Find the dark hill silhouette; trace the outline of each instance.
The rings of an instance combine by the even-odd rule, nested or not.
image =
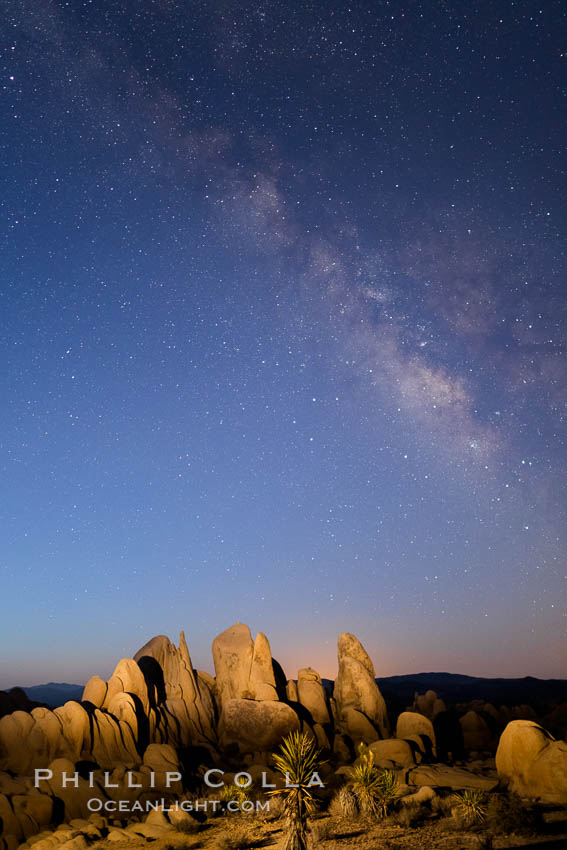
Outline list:
[[[399,676],[385,677],[377,680],[382,693],[387,702],[409,705],[413,702],[415,692],[423,693],[428,690],[433,690],[449,705],[468,702],[478,699],[493,703],[497,707],[503,705],[511,706],[525,704],[531,705],[538,713],[547,711],[559,702],[567,701],[567,679],[538,679],[530,676],[516,679],[498,678],[486,678],[440,672],[429,672]]]
[[[27,687],[22,689],[30,700],[48,705],[50,707],[54,708],[62,705],[69,700],[80,700],[85,686],[66,683],[58,683],[50,682],[50,683]]]
[[[567,679],[540,679],[529,676],[522,678],[487,678],[442,672],[425,672],[413,674],[385,677],[377,679],[381,691],[391,708],[395,706],[405,707],[413,702],[415,692],[423,693],[428,690],[433,690],[449,705],[480,699],[493,703],[497,706],[528,704],[538,711],[547,710],[560,702],[567,701]],[[80,700],[85,686],[66,683],[50,683],[21,688],[30,701],[47,705],[53,708],[62,705],[69,700]],[[333,680],[325,679],[324,684],[326,689],[332,696]]]
[[[29,699],[23,688],[15,687],[7,691],[0,691],[0,717],[15,711],[30,711],[40,704]]]

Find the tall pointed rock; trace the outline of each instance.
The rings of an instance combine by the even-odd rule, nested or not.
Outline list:
[[[340,730],[350,736],[355,744],[362,740],[366,743],[389,736],[389,724],[385,702],[376,683],[374,667],[366,651],[358,639],[350,633],[344,633],[338,637],[338,658],[339,668],[333,694],[336,705],[337,717],[337,724]]]

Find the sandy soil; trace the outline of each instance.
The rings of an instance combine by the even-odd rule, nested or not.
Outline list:
[[[482,831],[459,829],[450,818],[437,819],[410,828],[384,822],[372,825],[354,820],[348,822],[339,818],[323,815],[310,821],[312,846],[326,850],[438,850],[480,850],[491,846],[485,842],[486,835]],[[151,843],[152,850],[243,850],[255,848],[277,848],[282,842],[282,821],[270,821],[254,816],[225,816],[209,819],[196,834],[188,835],[173,831],[154,841],[140,840],[120,841],[107,839],[95,843],[92,850],[137,850]],[[541,835],[528,837],[513,835],[492,837],[493,850],[532,850],[567,850],[567,810],[547,816]]]

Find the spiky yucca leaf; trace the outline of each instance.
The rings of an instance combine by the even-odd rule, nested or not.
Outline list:
[[[310,814],[313,808],[313,797],[309,789],[309,783],[319,764],[319,752],[312,738],[304,733],[291,732],[283,741],[280,747],[280,753],[272,755],[276,769],[286,780],[286,785],[296,787],[286,787],[268,792],[270,794],[283,794],[287,808],[298,803],[301,810],[305,810],[306,814]]]
[[[481,823],[485,820],[487,812],[487,796],[485,792],[480,789],[469,789],[455,794],[453,798],[465,821],[471,824],[476,823]]]
[[[376,802],[376,793],[378,789],[379,781],[379,775],[378,771],[374,765],[374,755],[371,751],[361,756],[359,763],[352,768],[349,783],[356,797],[361,814],[375,817],[378,813],[378,808]]]
[[[379,771],[374,764],[374,754],[370,751],[361,756],[359,763],[352,768],[349,783],[357,798],[361,814],[373,817],[385,817],[392,803],[397,796],[399,787],[398,780],[392,772],[385,770]]]
[[[393,772],[388,770],[384,770],[379,774],[378,781],[378,785],[375,793],[378,808],[378,812],[381,817],[386,817],[392,804],[397,797],[399,792],[399,783],[397,778]]]
[[[240,804],[250,799],[247,791],[249,784],[246,777],[243,776],[237,779],[232,783],[223,787],[220,793],[220,797],[221,801],[227,802],[231,800],[235,800]]]
[[[361,755],[359,763],[352,768],[350,776],[352,785],[363,786],[369,788],[374,788],[378,781],[379,776],[378,771],[374,764],[374,755],[372,751]]]
[[[304,733],[292,732],[283,741],[280,747],[280,753],[274,754],[273,759],[276,769],[286,779],[286,787],[269,791],[269,795],[282,795],[284,799],[284,808],[286,823],[284,850],[307,850],[306,820],[308,815],[314,810],[314,800],[310,790],[309,784],[320,763],[318,750],[312,737]]]

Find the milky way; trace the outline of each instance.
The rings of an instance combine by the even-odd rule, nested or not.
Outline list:
[[[267,633],[289,677],[308,664],[334,677],[336,635],[351,630],[364,642],[380,675],[435,670],[494,676],[566,676],[566,366],[565,141],[567,134],[565,11],[561,3],[323,3],[85,2],[3,0],[1,151],[2,427],[4,647],[0,686],[108,675],[116,659],[133,654],[153,634],[186,631],[195,664],[210,670],[210,641],[237,619]]]

